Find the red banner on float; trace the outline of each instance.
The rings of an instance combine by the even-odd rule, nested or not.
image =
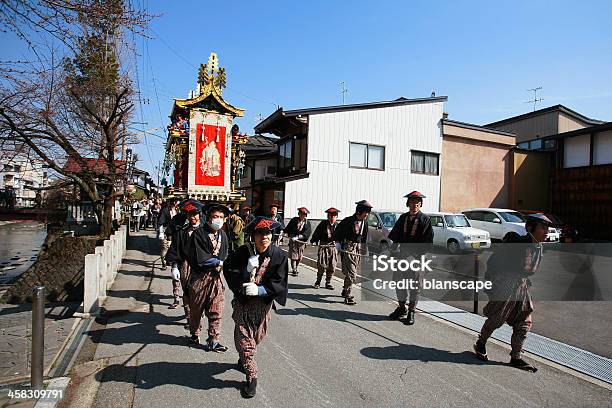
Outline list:
[[[225,127],[209,125],[204,125],[200,123],[196,125],[196,149],[195,184],[205,186],[224,186],[225,151],[226,139],[226,131]]]

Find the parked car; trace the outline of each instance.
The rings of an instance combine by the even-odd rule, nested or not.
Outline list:
[[[427,213],[429,214],[434,234],[434,246],[447,248],[451,254],[456,254],[462,251],[485,248],[489,248],[491,245],[490,235],[487,231],[472,227],[464,214],[458,214],[446,212]]]
[[[368,217],[367,220],[369,228],[368,231],[368,245],[373,249],[381,253],[388,252],[392,243],[392,241],[388,239],[388,236],[393,227],[403,212],[396,210],[377,210],[371,212]]]
[[[558,235],[559,235],[558,240],[559,242],[568,243],[575,242],[579,241],[579,235],[577,230],[571,225],[566,223],[559,217],[553,214],[547,212],[534,210],[519,210],[524,215],[539,213],[543,214],[549,218],[553,222],[553,226],[556,230]]]
[[[462,209],[462,213],[469,219],[472,226],[489,232],[491,240],[502,240],[506,238],[509,233],[515,233],[523,236],[527,233],[525,229],[525,218],[521,213],[510,209],[487,208]],[[550,227],[547,237],[547,242],[558,242],[559,236],[555,228]]]

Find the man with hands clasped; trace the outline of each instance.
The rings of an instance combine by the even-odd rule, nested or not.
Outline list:
[[[240,247],[236,252],[229,256],[224,265],[224,273],[227,283],[234,294],[232,302],[233,312],[232,317],[235,323],[234,337],[236,349],[239,355],[238,368],[246,374],[246,382],[242,390],[243,397],[250,398],[255,397],[257,384],[257,365],[254,358],[257,346],[262,340],[267,332],[274,300],[281,305],[285,305],[287,296],[288,259],[284,253],[279,247],[272,245],[272,232],[281,225],[277,222],[267,217],[258,216],[245,227],[245,233],[250,233],[255,243],[248,243]]]
[[[191,238],[190,249],[188,255],[188,260],[191,271],[189,282],[189,307],[190,311],[189,328],[191,336],[190,341],[195,344],[199,343],[202,315],[206,315],[208,322],[208,337],[204,347],[205,351],[224,352],[228,348],[219,343],[221,320],[224,304],[224,288],[221,276],[224,261],[228,253],[228,237],[222,229],[225,217],[229,214],[229,209],[221,204],[213,204],[205,209],[206,223],[200,228],[195,230]]]

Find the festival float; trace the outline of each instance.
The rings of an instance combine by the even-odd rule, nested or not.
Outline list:
[[[246,200],[244,193],[238,190],[240,178],[244,168],[245,153],[240,147],[247,142],[248,136],[241,134],[238,127],[234,122],[234,118],[243,116],[244,110],[233,106],[223,99],[222,94],[227,82],[225,69],[219,66],[218,58],[215,53],[211,53],[207,64],[201,64],[198,75],[196,92],[192,91],[189,99],[175,99],[170,117],[171,123],[168,128],[164,165],[166,183],[164,193],[165,197],[193,198],[206,202],[217,202],[234,203]]]

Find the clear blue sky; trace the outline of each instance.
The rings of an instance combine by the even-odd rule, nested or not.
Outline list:
[[[612,121],[612,2],[608,1],[357,1],[168,1],[132,0],[137,4],[160,16],[152,22],[151,40],[139,40],[139,83],[145,103],[142,114],[146,130],[165,127],[174,97],[184,98],[195,85],[199,63],[206,62],[211,51],[216,52],[229,78],[224,97],[235,106],[246,109],[245,116],[237,121],[242,130],[252,134],[258,115],[268,116],[278,103],[286,109],[341,104],[340,81],[345,81],[349,90],[347,103],[356,103],[395,99],[399,97],[427,97],[434,91],[449,98],[445,108],[452,119],[479,124],[483,124],[529,111],[533,106],[524,102],[533,97],[526,89],[542,85],[541,96],[544,100],[538,107],[562,104],[593,118]],[[163,159],[162,139],[150,136],[148,140],[150,157],[144,142],[136,148],[142,160],[138,166],[155,174],[152,163]],[[134,120],[141,122],[140,110]]]

